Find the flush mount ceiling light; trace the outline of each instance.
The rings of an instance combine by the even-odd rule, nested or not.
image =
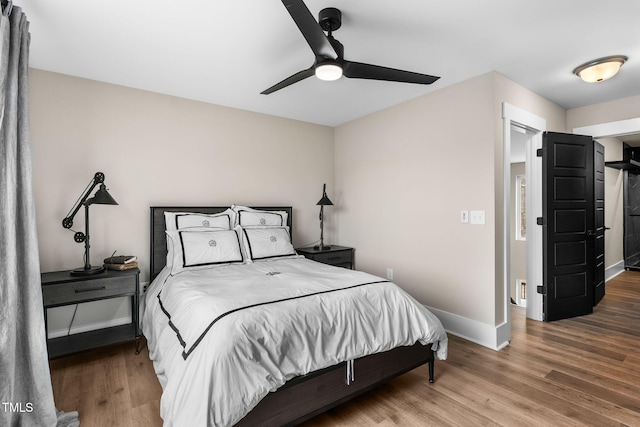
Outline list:
[[[628,58],[626,56],[618,55],[610,56],[594,60],[581,65],[572,71],[572,72],[586,82],[600,82],[608,79],[616,75],[619,70]]]

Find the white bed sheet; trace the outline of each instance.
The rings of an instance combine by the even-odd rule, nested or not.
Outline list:
[[[224,426],[236,423],[270,392],[276,390],[291,378],[343,362],[419,341],[424,344],[433,343],[436,358],[445,360],[447,352],[447,336],[440,322],[433,314],[394,284],[371,274],[325,265],[302,258],[288,258],[241,265],[231,265],[170,276],[165,268],[147,290],[143,327],[156,372],[162,385],[161,414],[165,426]]]

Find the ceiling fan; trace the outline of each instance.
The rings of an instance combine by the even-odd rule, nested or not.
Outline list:
[[[325,8],[320,11],[317,23],[302,0],[282,0],[282,1],[315,55],[315,61],[311,67],[294,74],[260,93],[269,94],[279,90],[314,75],[323,80],[336,80],[343,76],[350,78],[370,79],[421,84],[430,84],[436,81],[439,77],[374,65],[344,60],[344,46],[333,37],[332,33],[341,27],[342,12],[336,8]]]

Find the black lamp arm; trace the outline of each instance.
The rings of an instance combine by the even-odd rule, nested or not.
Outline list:
[[[73,225],[73,220],[80,208],[84,203],[97,185],[103,183],[105,179],[104,173],[100,172],[96,172],[94,176],[83,193],[80,197],[76,202],[67,215],[62,221],[62,226],[67,229],[70,229]],[[84,240],[78,241],[80,242]]]

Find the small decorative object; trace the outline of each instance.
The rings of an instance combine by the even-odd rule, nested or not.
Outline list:
[[[71,275],[81,276],[97,274],[105,271],[105,266],[92,267],[90,263],[89,215],[89,207],[93,204],[98,204],[117,205],[117,203],[108,192],[104,183],[105,175],[101,172],[97,172],[87,186],[82,194],[71,209],[67,215],[62,221],[62,226],[67,229],[71,229],[73,225],[73,219],[82,205],[85,207],[85,232],[75,232],[74,239],[77,243],[85,243],[84,263],[84,267],[78,268],[71,271]],[[99,183],[101,185],[92,198],[89,198],[90,194]]]
[[[323,228],[324,216],[323,212],[324,206],[334,205],[333,204],[326,194],[326,184],[323,184],[323,193],[322,197],[318,203],[316,204],[320,206],[320,214],[319,214],[321,234],[320,235],[320,243],[318,246],[314,246],[314,248],[320,250],[320,251],[332,248],[329,245],[325,246],[323,240]]]
[[[120,271],[128,270],[138,268],[138,264],[137,260],[129,263],[105,263],[104,266],[106,269]]]
[[[120,271],[138,268],[137,256],[131,255],[115,255],[116,251],[109,257],[104,259],[104,267],[109,270],[113,270]]]
[[[133,255],[115,255],[115,251],[110,257],[106,258],[102,261],[106,264],[126,264],[130,263],[135,262],[137,261],[137,257]]]

